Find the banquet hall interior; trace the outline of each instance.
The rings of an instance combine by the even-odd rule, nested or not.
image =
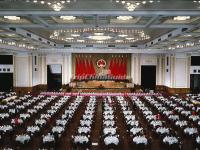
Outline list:
[[[192,0],[0,0],[0,149],[5,150],[110,150],[200,150],[200,1]]]

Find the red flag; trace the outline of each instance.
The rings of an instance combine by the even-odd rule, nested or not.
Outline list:
[[[113,61],[114,63],[113,59],[113,57],[110,62],[109,67],[110,73],[108,74],[112,76],[113,74]]]
[[[114,77],[115,78],[116,78],[116,74],[117,64],[117,60],[118,59],[114,58],[113,69],[113,73],[112,73]]]
[[[76,79],[80,78],[79,77],[79,61],[77,57],[76,58],[76,72],[75,70]]]
[[[120,58],[116,59],[116,65],[115,70],[115,74],[118,80],[119,70],[119,59]]]
[[[87,61],[88,65],[88,74],[90,77],[91,73],[91,61],[89,60]]]
[[[96,75],[96,71],[93,64],[92,59],[90,63],[91,65],[91,73],[94,77]]]
[[[80,76],[83,76],[84,66],[84,61],[81,57],[80,62],[80,66],[79,64],[80,70]]]
[[[86,72],[88,78],[90,74],[90,63],[88,59],[86,59]]]
[[[125,58],[124,63],[124,67],[123,65],[124,70],[123,73],[124,79],[126,79],[127,73],[127,60]]]
[[[86,61],[88,60],[84,59],[83,60],[83,76],[85,80],[87,77],[87,62]]]
[[[118,76],[121,78],[123,68],[121,67],[123,67],[122,63],[122,59],[119,59],[118,70]]]

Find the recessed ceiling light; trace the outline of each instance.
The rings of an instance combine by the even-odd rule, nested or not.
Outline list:
[[[81,35],[77,34],[71,34],[72,37],[79,37]]]
[[[77,42],[85,42],[85,40],[77,40]]]
[[[99,43],[103,43],[105,41],[100,41],[102,40],[98,41],[95,42]]]
[[[120,37],[127,37],[129,35],[122,34],[117,35]]]
[[[128,37],[125,39],[129,40],[133,40],[135,38]]]
[[[142,4],[146,4],[146,1],[142,1]]]
[[[93,35],[95,36],[90,36],[87,38],[94,40],[101,41],[108,40],[112,38],[111,36],[107,36],[101,35],[103,36]]]
[[[99,36],[105,35],[103,34],[105,33],[98,32],[93,34]]]
[[[133,19],[133,17],[131,16],[118,16],[117,19],[120,20],[126,21],[127,20]]]
[[[4,16],[5,19],[14,20],[20,20],[20,17],[14,16]]]
[[[123,42],[123,40],[115,40],[115,42]]]
[[[13,37],[17,35],[13,33],[9,33],[5,35],[8,35],[6,36]]]
[[[71,40],[75,38],[72,37],[71,37],[64,38],[67,40]]]
[[[191,19],[190,18],[190,16],[178,16],[174,17],[174,20],[179,21],[183,21]]]
[[[121,1],[122,4],[125,4],[125,1]]]
[[[187,34],[183,35],[186,37],[191,37],[193,35]]]
[[[61,19],[66,20],[73,20],[77,18],[74,16],[60,16]]]
[[[140,5],[139,1],[138,3],[137,1],[136,5]]]

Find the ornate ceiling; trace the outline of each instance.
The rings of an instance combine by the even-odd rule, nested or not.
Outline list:
[[[130,0],[66,0],[62,1],[50,0],[0,0],[0,42],[1,50],[9,49],[16,51],[23,49],[32,52],[47,50],[61,49],[64,53],[67,49],[78,48],[93,47],[97,48],[114,47],[111,49],[124,49],[128,52],[136,52],[135,49],[147,50],[151,50],[152,53],[159,52],[173,52],[182,50],[185,52],[198,51],[200,42],[199,26],[200,18],[200,4],[198,1],[184,0],[160,0],[150,1],[138,0],[136,1]],[[55,10],[52,5],[54,4],[63,6],[60,10]],[[134,10],[130,8],[134,6]]]

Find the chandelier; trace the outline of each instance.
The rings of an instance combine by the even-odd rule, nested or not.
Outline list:
[[[160,0],[155,1],[151,0],[147,1],[142,1],[128,0],[113,0],[115,3],[123,5],[128,11],[133,11],[140,6],[148,4],[157,3],[161,2],[160,1]]]
[[[45,5],[51,8],[55,11],[61,11],[62,8],[64,8],[64,6],[71,3],[77,1],[75,0],[25,0],[27,1],[25,2],[38,4]]]
[[[104,43],[102,44],[109,43],[116,43],[114,42],[121,43],[132,43],[138,41],[147,40],[151,37],[142,30],[137,29],[133,29],[107,28],[101,28],[97,27],[99,28],[77,28],[69,29],[63,30],[65,29],[58,30],[54,30],[52,34],[51,33],[50,38],[55,40],[68,42],[71,43]]]
[[[188,41],[190,42],[186,41],[188,42],[184,42],[177,44],[172,45],[167,48],[169,50],[173,50],[177,49],[188,48],[196,46],[199,46],[200,44],[200,40],[198,40],[194,42]]]
[[[30,44],[26,44],[18,42],[12,41],[8,41],[1,39],[0,40],[0,45],[4,45],[13,46],[21,48],[25,48],[30,50],[34,50],[38,49],[38,48]]]

